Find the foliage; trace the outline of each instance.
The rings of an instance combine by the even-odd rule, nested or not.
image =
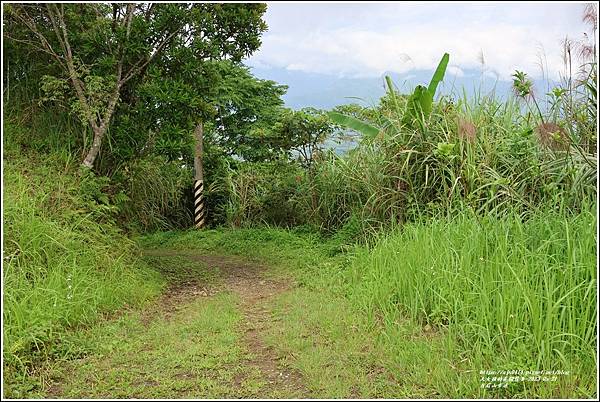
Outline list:
[[[433,101],[439,82],[443,80],[449,60],[449,54],[445,53],[439,63],[433,75],[428,87],[418,85],[414,90],[413,94],[409,97],[404,115],[402,121],[405,125],[414,126],[417,120],[422,130],[431,113]],[[391,83],[391,79],[386,77],[389,92],[392,96],[396,96]]]
[[[195,252],[232,254],[271,264],[279,275],[292,275],[300,285],[283,295],[275,304],[276,325],[269,342],[287,358],[286,362],[303,372],[305,379],[327,397],[348,392],[352,384],[367,394],[378,387],[382,393],[431,396],[441,394],[454,398],[533,398],[591,397],[595,394],[596,374],[594,352],[596,341],[597,310],[594,291],[597,280],[595,265],[595,205],[588,205],[579,215],[566,218],[559,212],[541,208],[527,220],[514,213],[501,217],[480,217],[467,210],[427,217],[392,231],[380,233],[370,247],[352,247],[347,253],[331,255],[330,250],[339,245],[337,237],[325,238],[312,231],[269,228],[233,229],[157,233],[139,240],[143,246]],[[506,388],[482,389],[479,370],[568,370],[569,375],[558,376],[557,381],[512,382]],[[382,380],[371,386],[362,382],[365,367],[359,363],[368,360],[377,353],[378,372],[385,367],[400,387],[391,391]],[[349,367],[354,376],[339,373],[339,367]],[[362,347],[372,351],[364,356],[356,343],[360,338]]]
[[[286,110],[282,112],[272,130],[275,141],[279,149],[288,154],[288,157],[292,155],[296,155],[301,165],[310,169],[319,155],[323,141],[329,137],[333,132],[334,128],[329,118],[321,111],[311,108],[305,108],[298,111]]]
[[[106,181],[78,168],[79,162],[66,154],[41,155],[14,149],[5,154],[3,197],[3,286],[3,376],[5,396],[20,397],[31,385],[26,378],[45,360],[79,358],[87,353],[86,344],[71,336],[71,329],[94,323],[101,317],[127,305],[138,305],[158,294],[163,282],[137,258],[137,248],[113,223],[117,211],[103,191]],[[9,136],[12,128],[5,132],[5,142]]]
[[[396,135],[365,143],[344,155],[326,154],[313,165],[312,173],[297,181],[295,192],[287,186],[279,190],[284,194],[294,194],[293,198],[276,197],[277,189],[264,193],[263,204],[276,205],[279,210],[298,209],[305,218],[295,223],[315,225],[327,233],[334,232],[343,226],[351,216],[359,216],[364,234],[373,233],[381,228],[416,219],[423,214],[467,206],[481,214],[502,214],[515,209],[525,214],[541,204],[560,209],[567,213],[577,212],[587,202],[595,199],[596,156],[581,151],[573,147],[566,151],[547,147],[540,141],[538,128],[530,125],[527,116],[521,115],[519,105],[514,99],[503,103],[492,97],[486,97],[467,99],[466,95],[456,100],[441,99],[435,103],[425,133],[403,129]],[[400,127],[402,123],[393,121],[393,103],[387,98],[374,111]],[[253,181],[237,186],[247,193],[253,189]],[[274,186],[281,182],[271,177],[267,180]],[[278,171],[279,178],[295,173]],[[247,223],[256,222],[249,213]],[[254,183],[262,182],[259,177],[254,176]],[[398,98],[399,104],[407,98]]]
[[[11,29],[5,30],[7,40],[24,45],[42,55],[60,71],[60,76],[46,79],[44,88],[49,91],[46,98],[57,100],[56,92],[60,89],[70,108],[94,132],[94,139],[82,163],[89,168],[93,166],[120,99],[128,103],[145,76],[153,66],[171,66],[174,55],[177,65],[200,69],[204,60],[227,59],[238,62],[260,46],[260,35],[267,27],[261,18],[266,9],[264,4],[105,4],[84,4],[14,4],[7,8],[7,23]],[[177,76],[177,71],[170,71],[162,69],[163,77]],[[14,46],[7,49],[18,52],[18,48]]]
[[[329,116],[335,123],[359,132],[368,138],[372,138],[376,136],[380,131],[379,129],[355,117],[347,115],[334,111],[328,113]]]
[[[250,161],[268,160],[277,156],[281,148],[280,144],[273,142],[269,137],[273,127],[284,112],[282,97],[288,88],[269,80],[256,79],[247,67],[221,63],[219,66],[222,79],[214,89],[215,120],[211,136],[213,142],[223,149],[226,154]]]
[[[305,223],[305,209],[298,203],[303,199],[302,188],[298,185],[301,181],[306,180],[305,173],[299,165],[281,160],[267,163],[243,164],[236,170],[229,167],[224,171],[222,176],[209,190],[207,195],[209,199],[218,194],[226,201],[214,211],[218,218],[234,227],[270,224],[289,227]]]
[[[113,176],[114,185],[110,189],[112,204],[113,202],[118,210],[117,219],[121,226],[135,232],[148,232],[156,230],[187,227],[192,220],[192,206],[191,191],[186,191],[192,187],[192,172],[186,169],[182,169],[176,161],[168,161],[163,157],[152,155],[135,161],[126,165]]]
[[[408,315],[424,325],[446,328],[467,356],[479,356],[487,362],[480,369],[506,369],[567,370],[571,375],[559,379],[560,385],[541,386],[534,394],[552,396],[576,385],[592,393],[596,381],[584,374],[594,372],[597,363],[593,358],[596,342],[597,313],[595,290],[597,286],[595,225],[595,205],[588,205],[580,214],[567,218],[554,211],[540,210],[524,221],[519,214],[511,213],[502,218],[488,217],[480,218],[468,211],[415,223],[381,237],[373,251],[360,252],[348,273],[350,298],[372,316],[381,316],[388,326],[393,326],[399,315]],[[519,383],[509,384],[508,394],[527,392]]]
[[[397,94],[390,77],[386,75],[387,95],[392,103],[392,110],[397,113],[395,117],[401,121],[401,127],[414,128],[420,127],[421,131],[425,129],[425,124],[428,120],[432,110],[432,106],[437,87],[440,81],[442,81],[449,61],[449,55],[445,53],[439,63],[433,75],[428,87],[417,85],[412,93],[408,98],[405,105],[401,108],[397,98]],[[380,128],[371,125],[352,116],[344,115],[337,112],[330,112],[330,116],[336,123],[354,130],[358,131],[368,139],[372,139],[379,133],[385,130],[397,127],[389,120],[384,118],[385,124]],[[397,134],[397,129],[392,131]]]
[[[152,69],[149,78],[140,88],[134,104],[120,111],[116,125],[118,141],[115,145],[118,150],[136,148],[136,144],[147,143],[151,150],[174,160],[182,159],[189,166],[193,165],[193,128],[202,120],[205,130],[204,141],[208,153],[210,148],[217,149],[224,155],[235,155],[249,160],[260,159],[270,155],[269,145],[252,136],[253,132],[272,127],[284,107],[281,98],[286,88],[268,80],[260,80],[251,75],[248,68],[230,61],[206,61],[201,66],[193,65],[183,71],[173,71],[165,66]],[[114,165],[115,161],[111,160],[107,164]],[[135,129],[142,126],[143,130]]]

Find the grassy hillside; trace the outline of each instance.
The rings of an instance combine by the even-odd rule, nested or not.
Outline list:
[[[103,203],[102,180],[80,172],[78,163],[66,153],[43,154],[23,149],[10,139],[20,129],[8,123],[4,127],[3,216],[3,286],[3,347],[5,396],[17,397],[32,387],[27,375],[34,371],[38,363],[50,359],[74,358],[86,353],[86,346],[71,335],[73,329],[96,322],[101,316],[128,305],[137,305],[157,294],[162,286],[162,280],[138,259],[136,245],[121,233],[111,220],[111,207]]]

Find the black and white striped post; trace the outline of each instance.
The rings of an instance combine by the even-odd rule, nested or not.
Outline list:
[[[198,229],[202,229],[204,226],[206,221],[207,213],[203,191],[204,190],[203,169],[202,159],[203,155],[203,125],[200,121],[195,130],[195,150],[194,167],[195,171],[194,190],[194,226]]]
[[[203,193],[204,185],[202,180],[195,180],[194,185],[194,206],[195,210],[194,217],[194,223],[196,228],[200,229],[205,225],[206,211]]]

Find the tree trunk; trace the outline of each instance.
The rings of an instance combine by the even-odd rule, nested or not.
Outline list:
[[[194,219],[195,228],[201,229],[204,227],[207,213],[205,206],[203,191],[204,190],[203,173],[203,165],[202,161],[203,155],[203,123],[199,122],[194,132],[195,140],[195,147],[194,168],[195,172],[194,189],[194,204],[195,208]]]
[[[94,132],[94,136],[92,145],[82,164],[85,167],[92,169],[95,161],[100,150],[103,138],[107,130],[113,115],[120,96],[121,82],[117,82],[115,91],[112,94],[108,104],[107,109],[99,126],[92,119],[90,124]]]
[[[92,169],[101,147],[103,137],[107,129],[105,125],[93,129],[94,133],[93,143],[85,158],[82,163],[82,165],[90,169]]]

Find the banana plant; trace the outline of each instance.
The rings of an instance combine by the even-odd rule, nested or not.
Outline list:
[[[331,111],[327,113],[333,122],[347,128],[351,129],[360,133],[367,138],[373,138],[380,132],[380,128],[376,127],[365,122],[352,116],[347,115],[337,112]]]
[[[449,54],[445,53],[438,65],[428,86],[418,85],[408,99],[405,109],[402,112],[402,117],[401,121],[402,125],[411,127],[418,122],[422,129],[432,110],[433,100],[439,83],[443,80],[449,60]],[[328,114],[333,122],[340,125],[356,131],[362,134],[365,139],[372,139],[386,127],[377,127],[354,117],[331,111]],[[386,76],[387,91],[391,98],[396,110],[400,110],[391,78]]]
[[[418,85],[409,99],[407,105],[402,121],[403,124],[408,125],[416,121],[423,123],[429,118],[432,110],[433,101],[438,85],[443,79],[449,60],[449,54],[445,53],[436,69],[428,87]]]

